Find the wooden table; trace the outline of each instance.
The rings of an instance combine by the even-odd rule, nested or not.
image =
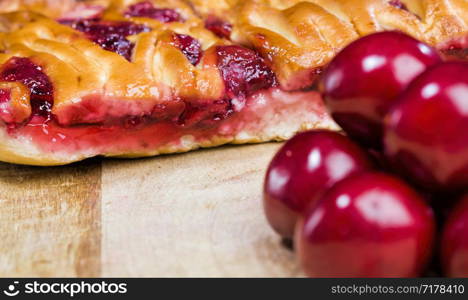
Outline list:
[[[293,253],[280,245],[280,240],[267,225],[261,206],[261,187],[266,167],[279,144],[264,144],[221,148],[140,160],[123,160],[95,159],[64,167],[42,168],[0,164],[0,276],[10,277],[100,277],[281,277],[302,276]]]

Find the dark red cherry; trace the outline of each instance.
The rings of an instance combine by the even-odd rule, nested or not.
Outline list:
[[[453,211],[446,222],[443,233],[441,248],[441,259],[444,271],[446,276],[455,277],[468,277],[468,194],[462,198],[462,199],[458,206]]]
[[[202,128],[209,128],[217,125],[220,121],[224,120],[228,117],[233,113],[232,102],[228,99],[222,99],[224,100],[219,100],[203,102],[193,104],[189,102],[184,103],[185,108],[176,121],[178,125],[188,127],[197,124]]]
[[[309,277],[413,277],[421,275],[431,256],[435,231],[435,224],[432,210],[417,193],[399,179],[382,173],[368,172],[351,176],[332,187],[299,221],[296,228],[295,243],[303,269]]]
[[[30,59],[21,57],[11,57],[1,68],[0,81],[19,82],[25,85],[30,91],[30,102],[33,115],[38,115],[46,117],[50,115],[54,100],[53,95],[53,86],[48,76],[43,71],[42,67],[33,63]]]
[[[164,8],[155,8],[153,4],[149,1],[143,1],[132,5],[128,7],[127,11],[125,12],[125,16],[132,17],[144,17],[154,19],[164,23],[175,22],[182,22],[183,19],[178,12],[172,9]]]
[[[221,38],[224,38],[229,39],[232,31],[232,24],[221,19],[215,16],[208,16],[206,20],[205,21],[205,28],[206,28],[211,31],[216,35]]]
[[[180,34],[174,34],[174,45],[179,48],[182,52],[193,65],[197,65],[201,59],[202,53],[201,45],[199,41],[188,35]]]
[[[351,137],[356,139],[365,145],[380,148],[382,141],[382,119],[395,99],[417,75],[421,74],[427,67],[440,62],[440,58],[435,50],[411,37],[399,32],[382,32],[370,35],[355,41],[339,53],[330,64],[324,75],[322,85],[327,106],[334,119]]]
[[[292,238],[298,215],[319,198],[325,191],[337,182],[352,174],[371,169],[372,165],[367,155],[355,144],[346,137],[338,133],[327,131],[309,131],[297,135],[287,142],[279,151],[271,162],[267,172],[264,184],[264,209],[268,220],[274,230],[284,237]]]
[[[386,119],[385,134],[385,149],[387,157],[392,161],[395,169],[405,175],[411,180],[426,188],[443,190],[447,191],[464,190],[468,189],[468,63],[460,62],[447,62],[433,67],[416,79],[400,97],[397,104],[391,109]]]
[[[265,89],[277,85],[276,76],[268,66],[263,58],[256,52],[250,49],[235,45],[228,46],[217,46],[218,65],[226,87],[226,91],[229,98],[244,98],[261,89]]]
[[[131,22],[113,21],[107,21],[95,19],[91,19],[87,20],[74,20],[76,21],[66,20],[61,23],[69,26],[78,31],[85,33],[88,38],[106,50],[114,52],[124,57],[130,61],[134,44],[127,39],[127,36],[134,35],[143,32],[149,31],[149,29],[143,25],[137,24]]]

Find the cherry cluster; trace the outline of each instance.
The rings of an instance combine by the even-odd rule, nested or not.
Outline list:
[[[284,145],[272,160],[266,175],[264,187],[264,207],[267,218],[273,229],[286,239],[294,239],[294,247],[304,270],[309,277],[415,277],[430,274],[457,277],[468,276],[468,62],[443,61],[435,49],[400,32],[381,32],[359,39],[341,51],[329,65],[322,78],[321,90],[329,112],[346,134],[323,130],[315,130],[298,134]]]

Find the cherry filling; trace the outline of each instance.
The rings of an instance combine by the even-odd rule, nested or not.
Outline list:
[[[128,36],[148,31],[150,30],[146,26],[130,22],[108,21],[93,19],[89,19],[85,20],[63,21],[62,24],[68,25],[77,30],[86,34],[87,38],[91,40],[102,47],[103,49],[114,52],[124,57],[129,61],[131,60],[131,56],[134,44],[127,39]]]
[[[0,104],[8,102],[10,99],[11,94],[9,89],[0,89]]]
[[[153,111],[145,110],[140,113],[130,112],[127,106],[112,108],[116,110],[122,110],[122,114],[114,117],[107,116],[104,108],[102,122],[90,123],[75,123],[70,126],[58,122],[59,118],[52,118],[51,111],[54,101],[54,91],[52,83],[41,67],[27,58],[13,57],[0,67],[0,82],[20,82],[30,90],[31,116],[25,124],[7,123],[7,133],[28,136],[45,151],[58,151],[63,150],[72,152],[93,147],[97,154],[109,151],[113,152],[154,148],[167,143],[180,143],[180,139],[186,135],[193,135],[196,140],[202,141],[217,133],[232,135],[239,130],[243,118],[250,118],[258,115],[233,114],[240,109],[239,104],[248,101],[255,104],[257,97],[247,98],[259,90],[268,89],[277,85],[276,77],[262,57],[254,51],[240,46],[220,46],[215,49],[217,56],[217,64],[225,84],[226,95],[217,100],[209,100],[195,99],[191,101],[184,99],[175,99],[172,103],[156,106]],[[129,59],[131,51],[131,44],[127,44],[126,36],[146,30],[145,27],[128,22],[114,22],[95,20],[71,20],[70,26],[82,32],[105,49],[117,52]],[[198,64],[202,55],[200,43],[191,36],[174,34],[174,43],[187,57],[192,64]],[[74,107],[79,115],[81,104],[87,111],[92,110],[98,111],[104,104],[98,96],[94,101],[90,98],[88,102],[84,99]],[[10,89],[0,89],[0,106],[10,100]],[[124,143],[114,143],[122,135],[127,137]],[[232,120],[227,123],[220,123],[226,120]]]
[[[143,1],[135,4],[128,7],[127,11],[125,12],[125,16],[130,17],[145,17],[157,20],[164,23],[175,22],[180,22],[184,21],[180,14],[174,10],[165,8],[163,9],[155,8],[151,2],[147,1]]]
[[[468,48],[465,48],[453,46],[447,49],[442,51],[445,56],[449,59],[462,60],[468,60]]]
[[[218,66],[226,85],[226,96],[216,101],[183,101],[173,114],[176,118],[171,118],[176,125],[186,126],[211,127],[230,116],[235,110],[232,99],[239,99],[243,100],[257,91],[263,89],[267,89],[277,85],[276,78],[274,74],[259,55],[255,51],[239,46],[220,46],[216,48]],[[49,79],[40,67],[27,58],[13,57],[3,65],[0,74],[0,81],[19,82],[25,85],[30,91],[30,100],[32,111],[32,117],[37,116],[42,118],[31,118],[29,124],[35,125],[44,123],[51,119],[51,111],[53,104],[53,86]],[[196,40],[189,36],[181,35],[174,35],[178,45],[191,62],[195,64],[200,60],[201,52],[199,44]],[[155,122],[160,120],[156,112],[143,119],[139,118],[122,119],[125,127],[137,126],[142,123]],[[0,103],[10,101],[10,91],[3,89],[0,93]],[[82,30],[100,34],[108,30],[98,24],[93,31],[89,30],[89,26],[81,28]],[[128,34],[125,28],[115,28],[114,32],[124,35]],[[170,112],[163,108],[161,114],[167,116]],[[81,25],[83,21],[74,24]]]
[[[27,58],[13,57],[3,65],[0,75],[0,81],[15,82],[19,82],[26,86],[30,91],[30,102],[33,116],[42,116],[48,118],[50,117],[51,109],[53,105],[53,87],[47,75],[43,71],[41,67],[35,64]],[[0,103],[2,98],[0,93]]]
[[[232,24],[226,22],[219,18],[215,16],[210,16],[206,19],[205,24],[205,28],[206,28],[211,31],[216,35],[221,38],[225,38],[229,39],[232,31]]]
[[[174,34],[173,38],[174,40],[174,45],[179,48],[182,52],[193,65],[197,65],[201,59],[202,53],[201,45],[199,41],[188,35],[180,34]]]
[[[408,11],[408,9],[406,5],[399,0],[392,0],[388,2],[390,3],[389,4],[397,8]]]
[[[277,85],[276,76],[266,64],[263,58],[254,51],[240,46],[233,45],[229,46],[217,46],[218,65],[225,84],[227,97],[230,98],[245,98],[251,95],[256,91],[272,87]]]
[[[79,19],[96,19],[101,17],[103,13],[104,9],[104,7],[100,5],[96,5],[83,3],[78,3],[73,9],[69,11],[62,15],[60,20],[58,21],[61,22],[66,22],[67,20],[71,20],[71,21]]]

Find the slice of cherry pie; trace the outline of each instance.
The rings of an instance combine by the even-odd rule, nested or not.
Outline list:
[[[375,31],[392,29],[403,30],[434,45],[441,44],[463,35],[468,29],[468,8],[465,0],[391,0],[312,0],[303,2],[290,0],[238,0],[194,1],[172,0],[145,1],[137,0],[1,0],[0,6],[0,62],[0,161],[37,165],[64,164],[99,155],[107,156],[136,157],[179,152],[231,143],[245,143],[287,139],[298,131],[314,128],[337,128],[326,112],[315,86],[322,69],[340,49],[358,37]]]

